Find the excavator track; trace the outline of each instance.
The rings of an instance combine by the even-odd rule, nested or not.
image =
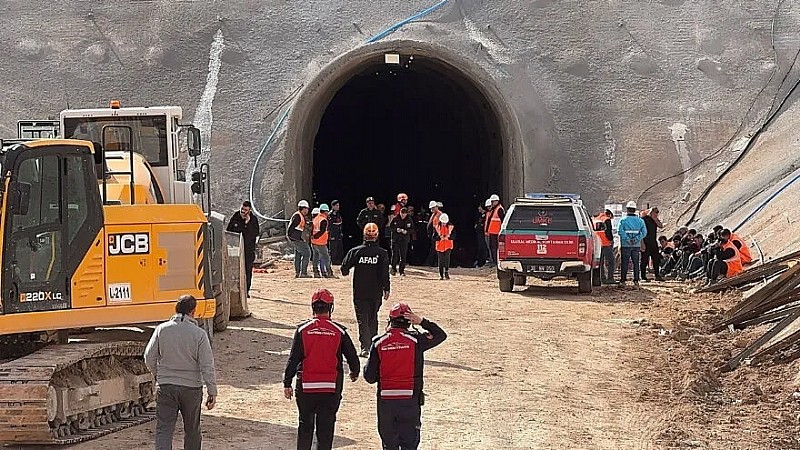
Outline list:
[[[143,362],[144,342],[111,342],[107,343],[72,343],[64,345],[52,345],[28,355],[0,365],[0,443],[49,444],[72,444],[94,438],[155,419],[154,410],[147,407],[154,401],[154,380]]]

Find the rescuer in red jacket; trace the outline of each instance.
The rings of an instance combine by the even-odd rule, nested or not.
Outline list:
[[[337,324],[331,320],[334,304],[334,296],[326,289],[319,289],[312,296],[312,309],[314,317],[300,324],[296,330],[284,376],[284,395],[289,400],[293,397],[292,380],[297,376],[296,391],[296,400],[299,412],[299,421],[297,443],[297,450],[310,450],[316,424],[317,450],[331,450],[333,441],[336,416],[342,398],[343,380],[343,355],[349,366],[350,380],[354,382],[359,378],[360,362],[353,343],[344,326]]]
[[[421,414],[421,407],[424,403],[423,382],[424,352],[442,343],[447,337],[446,333],[436,324],[415,314],[406,303],[394,304],[390,311],[388,332],[374,339],[364,373],[364,378],[369,384],[378,383],[377,397],[378,431],[381,438],[384,450],[416,450],[420,442]],[[411,324],[424,328],[427,332],[408,331]]]

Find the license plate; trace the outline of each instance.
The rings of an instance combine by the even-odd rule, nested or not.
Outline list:
[[[535,272],[550,273],[555,273],[556,269],[554,265],[534,265],[533,267],[533,271]]]

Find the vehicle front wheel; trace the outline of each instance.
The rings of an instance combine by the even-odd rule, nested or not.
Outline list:
[[[582,294],[588,294],[592,293],[593,288],[592,287],[592,271],[586,271],[588,272],[581,273],[577,275],[578,285],[578,292]]]

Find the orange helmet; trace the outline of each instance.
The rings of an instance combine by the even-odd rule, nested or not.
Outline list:
[[[379,234],[379,229],[376,223],[369,223],[365,225],[363,232],[364,239],[368,241],[377,241]]]
[[[408,195],[404,193],[401,193],[397,195],[397,201],[399,202],[404,200],[408,200]]]

